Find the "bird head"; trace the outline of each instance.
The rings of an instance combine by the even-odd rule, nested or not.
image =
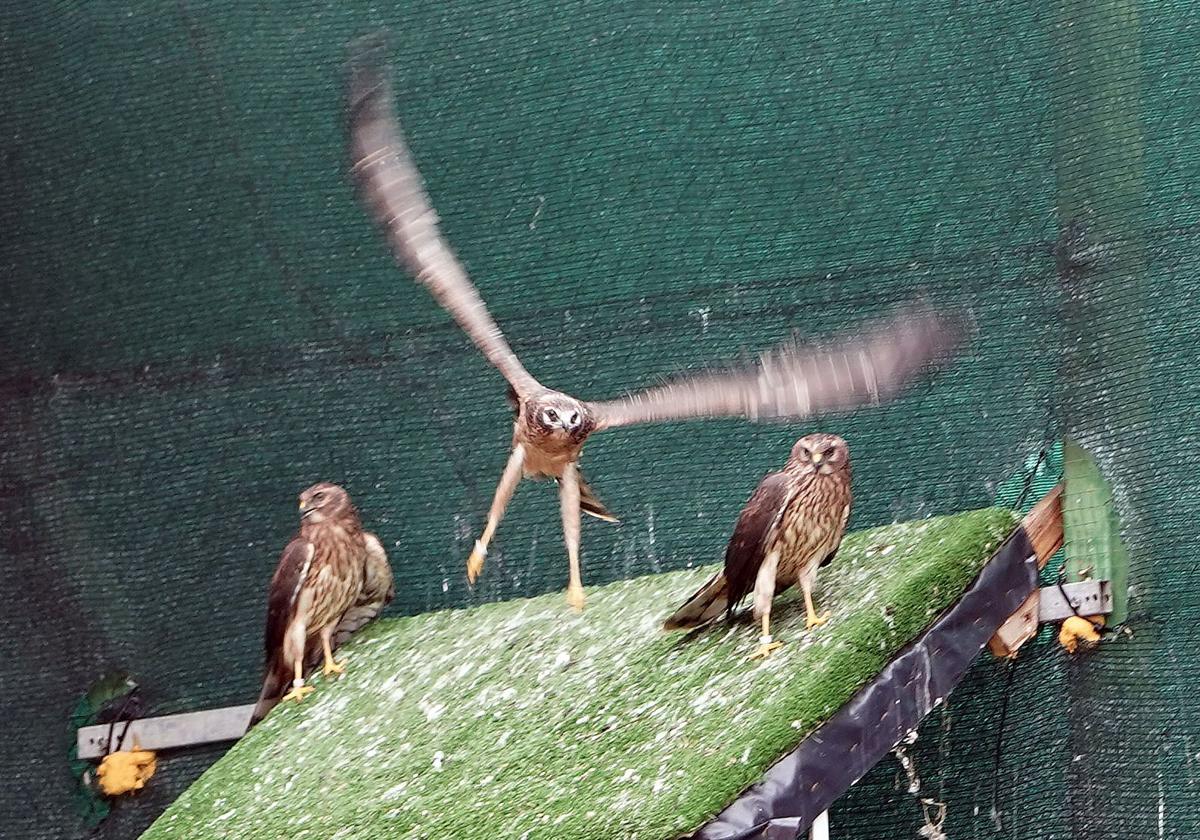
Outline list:
[[[299,510],[302,523],[310,523],[314,524],[337,519],[351,509],[348,493],[338,486],[324,481],[313,485],[299,495]]]
[[[845,440],[834,434],[809,434],[798,440],[794,445],[791,452],[790,461],[804,473],[813,473],[829,475],[849,468],[849,450]]]
[[[578,442],[587,436],[594,424],[581,402],[565,394],[552,392],[531,401],[527,409],[527,418],[529,423],[540,436],[563,440],[568,439]]]

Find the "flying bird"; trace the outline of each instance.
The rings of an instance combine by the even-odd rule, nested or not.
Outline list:
[[[300,531],[285,548],[270,584],[264,640],[267,674],[249,725],[259,722],[281,699],[299,701],[315,689],[304,682],[305,665],[323,658],[323,673],[327,676],[344,673],[344,665],[333,658],[333,649],[378,614],[394,595],[391,570],[381,543],[373,534],[363,531],[359,516],[344,488],[328,483],[317,483],[299,495]]]
[[[848,446],[842,438],[831,434],[811,434],[796,441],[784,469],[765,475],[741,511],[726,550],[724,566],[663,623],[665,631],[697,627],[715,620],[723,613],[730,615],[742,600],[753,592],[753,617],[762,623],[760,644],[750,658],[766,658],[783,643],[773,640],[770,629],[770,615],[774,596],[799,582],[804,597],[808,630],[825,623],[830,614],[818,615],[813,604],[812,589],[819,568],[831,562],[842,541],[851,507],[851,471]]]
[[[854,335],[824,347],[785,343],[751,362],[690,375],[610,401],[589,402],[540,384],[514,354],[465,270],[439,232],[438,220],[394,113],[392,93],[381,57],[383,42],[377,35],[352,44],[348,86],[348,128],[353,176],[363,203],[385,234],[396,258],[456,321],[507,381],[515,412],[511,451],[495,492],[484,530],[468,558],[467,575],[472,584],[481,572],[491,540],[521,478],[553,477],[559,484],[561,518],[569,564],[568,603],[581,610],[585,600],[579,567],[580,511],[611,521],[616,520],[581,476],[578,462],[586,439],[596,431],[635,424],[735,416],[753,420],[792,420],[888,400],[930,363],[949,355],[966,334],[965,318],[914,305]]]

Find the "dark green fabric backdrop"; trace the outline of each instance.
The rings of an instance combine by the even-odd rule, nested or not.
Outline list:
[[[1016,663],[997,776],[993,754],[1007,674],[986,659],[923,732],[917,764],[948,807],[950,837],[1193,837],[1200,824],[1193,771],[1200,730],[1190,688],[1197,681],[1195,447],[1197,270],[1200,17],[1188,2],[881,2],[623,4],[522,2],[400,3],[9,3],[0,13],[0,273],[0,400],[1,687],[6,733],[0,813],[5,838],[72,837],[80,832],[66,762],[66,717],[77,696],[108,667],[126,667],[164,711],[247,702],[257,690],[265,583],[295,522],[294,495],[318,478],[344,483],[390,551],[397,578],[396,614],[453,607],[561,588],[566,577],[555,498],[545,484],[521,488],[479,588],[469,591],[462,570],[505,456],[509,431],[502,383],[425,293],[397,270],[354,200],[345,175],[339,75],[345,42],[382,25],[390,26],[400,110],[446,230],[524,362],[544,381],[596,398],[799,333],[824,335],[917,293],[971,307],[981,331],[966,360],[887,409],[775,428],[730,421],[614,431],[590,443],[584,467],[623,525],[585,525],[585,580],[592,583],[717,560],[744,497],[798,436],[817,427],[846,434],[855,457],[856,527],[983,505],[1031,451],[1068,430],[1093,451],[1115,486],[1133,562],[1133,634],[1077,666],[1043,646]],[[882,766],[834,809],[837,838],[916,837],[919,808]],[[132,837],[220,752],[213,748],[165,758],[148,792],[118,806],[100,836]]]

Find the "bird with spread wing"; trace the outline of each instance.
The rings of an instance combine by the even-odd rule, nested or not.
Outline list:
[[[751,658],[765,658],[782,644],[770,635],[770,614],[775,595],[798,583],[803,592],[808,630],[825,623],[829,615],[818,616],[811,594],[818,570],[833,560],[844,535],[852,503],[850,458],[846,441],[833,434],[810,434],[797,441],[784,468],[763,478],[741,511],[726,551],[724,566],[663,623],[665,631],[698,627],[732,613],[744,598],[753,592],[753,613],[763,629],[759,645]]]
[[[825,347],[785,343],[754,362],[693,374],[613,400],[590,403],[544,385],[534,378],[512,351],[459,260],[440,234],[437,217],[397,121],[380,37],[372,36],[352,44],[348,83],[348,128],[353,176],[364,204],[385,234],[398,261],[433,295],[507,381],[516,412],[511,451],[493,498],[484,530],[468,559],[467,576],[472,583],[481,572],[490,542],[521,477],[548,477],[558,480],[563,533],[569,562],[568,603],[581,610],[585,601],[579,565],[581,511],[602,519],[616,521],[581,476],[578,464],[583,444],[592,433],[614,427],[700,418],[741,417],[753,420],[793,420],[891,399],[928,364],[948,356],[966,334],[965,318],[914,306]]]
[[[281,699],[299,701],[315,689],[304,682],[305,667],[323,660],[323,673],[327,676],[344,673],[344,665],[333,658],[333,650],[375,617],[394,596],[393,575],[384,550],[376,536],[363,530],[357,511],[343,487],[320,482],[304,491],[299,497],[301,532],[286,545],[269,586],[265,633],[266,677],[249,725],[259,722]]]

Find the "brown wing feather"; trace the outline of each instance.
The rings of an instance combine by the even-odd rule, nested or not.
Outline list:
[[[589,404],[599,429],[638,423],[670,421],[698,417],[742,416],[752,420],[800,419],[816,414],[848,409],[864,404],[876,404],[894,397],[905,384],[929,364],[948,356],[967,334],[966,320],[958,315],[941,315],[923,307],[904,310],[856,335],[848,336],[825,348],[787,343],[764,354],[756,363],[693,375],[611,401]]]
[[[297,536],[286,546],[270,583],[268,594],[268,606],[264,638],[265,656],[269,664],[272,657],[279,655],[287,628],[291,620],[293,611],[310,557],[311,543]]]
[[[363,585],[355,602],[342,617],[333,634],[332,645],[335,650],[352,635],[379,615],[383,608],[394,599],[395,592],[393,574],[383,546],[373,534],[364,533],[366,552]]]
[[[348,93],[348,122],[353,171],[361,196],[373,218],[385,230],[395,256],[419,282],[426,286],[441,306],[450,313],[488,359],[522,396],[540,388],[536,380],[527,372],[509,346],[464,269],[439,232],[438,220],[394,114],[391,88],[384,71],[382,37],[374,36],[352,43]]]
[[[250,720],[251,727],[264,718],[282,695],[292,677],[291,670],[282,653],[283,640],[293,616],[296,602],[312,556],[312,544],[297,536],[285,547],[269,586],[267,615],[264,634],[265,674],[260,696]]]
[[[741,511],[726,550],[724,574],[728,584],[728,610],[732,611],[742,599],[752,591],[759,570],[765,558],[768,539],[777,527],[786,508],[795,491],[793,479],[783,472],[767,474],[759,484]]]

